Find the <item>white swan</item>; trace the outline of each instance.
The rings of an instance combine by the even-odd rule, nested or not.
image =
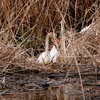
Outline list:
[[[52,47],[51,51],[49,51],[49,40],[50,36],[54,35],[52,33],[48,33],[46,38],[45,45],[45,52],[44,52],[40,55],[36,61],[37,62],[43,64],[47,64],[51,62],[54,62],[52,63],[56,62],[59,55],[59,54],[55,46]]]
[[[90,27],[90,25],[88,26],[83,28],[80,32],[81,33],[83,33],[87,31]]]
[[[91,24],[87,26],[82,29],[81,29],[80,33],[84,34],[85,32],[93,28],[91,27],[94,26],[95,23],[93,21]]]

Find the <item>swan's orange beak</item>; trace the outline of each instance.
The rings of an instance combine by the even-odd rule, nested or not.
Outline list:
[[[56,40],[59,44],[60,42],[60,41],[57,37]]]

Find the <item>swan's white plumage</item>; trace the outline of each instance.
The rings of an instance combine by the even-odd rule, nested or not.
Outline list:
[[[57,47],[53,46],[50,52],[50,58],[51,56],[50,61],[55,62],[56,62],[59,55],[59,53],[56,48]]]
[[[40,63],[44,64],[42,63],[46,64],[50,62],[50,57],[51,59],[50,54],[49,52],[48,54],[45,52],[43,52],[38,58],[36,62]]]
[[[93,27],[95,23],[93,21],[91,24],[87,26],[82,29],[81,29],[80,33],[84,34],[85,32],[91,29],[93,28],[91,27]]]
[[[59,54],[55,46],[52,47],[51,51],[49,51],[49,40],[50,36],[54,35],[52,33],[48,33],[46,37],[45,44],[45,52],[42,53],[38,58],[36,62],[44,64],[47,64],[51,62],[56,62],[57,60],[57,56],[58,58]]]
[[[53,46],[50,52],[49,50],[48,53],[44,52],[39,56],[36,62],[40,63],[45,64],[52,62],[54,62],[52,63],[56,62],[59,55],[59,54],[55,46]]]
[[[90,27],[90,25],[86,27],[81,30],[80,33],[83,33],[87,31]]]

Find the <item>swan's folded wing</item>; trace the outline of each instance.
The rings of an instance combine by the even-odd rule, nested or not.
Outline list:
[[[41,63],[45,62],[43,60],[45,56],[45,52],[43,52],[38,58],[36,61],[36,62]]]
[[[51,60],[49,59],[51,58],[50,53],[43,52],[38,58],[36,61],[37,62],[42,64],[46,64],[50,63]]]
[[[59,55],[59,53],[56,48],[57,47],[53,46],[50,52],[50,56],[51,56],[50,60],[54,62],[56,62]]]

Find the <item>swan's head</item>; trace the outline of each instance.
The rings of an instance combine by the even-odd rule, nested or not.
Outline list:
[[[55,33],[55,32],[52,32],[48,33],[49,36],[55,40],[53,41],[57,41],[55,42],[60,43],[60,40],[58,34]]]

